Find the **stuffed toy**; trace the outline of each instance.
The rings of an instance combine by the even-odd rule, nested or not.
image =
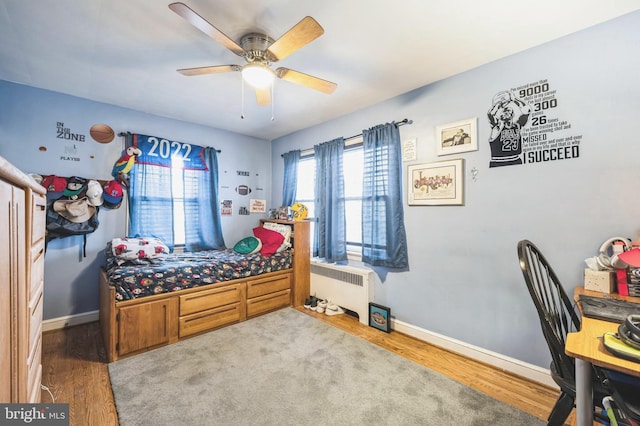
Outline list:
[[[112,172],[112,176],[117,180],[122,180],[127,178],[129,172],[133,167],[135,163],[136,157],[142,153],[141,150],[134,146],[130,146],[124,151],[122,156],[117,160],[113,168]]]

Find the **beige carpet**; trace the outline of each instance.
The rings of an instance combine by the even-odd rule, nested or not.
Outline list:
[[[290,308],[275,312],[130,358],[111,363],[109,369],[119,419],[122,426],[147,425],[478,425],[544,425],[539,419],[372,344]]]

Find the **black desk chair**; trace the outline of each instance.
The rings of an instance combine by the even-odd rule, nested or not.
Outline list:
[[[523,240],[518,243],[517,249],[520,265],[526,284],[538,313],[543,333],[552,357],[550,368],[552,379],[560,386],[561,393],[548,418],[548,426],[562,426],[575,405],[575,359],[565,354],[565,345],[567,333],[579,330],[581,321],[578,312],[571,300],[567,295],[555,273],[543,255],[535,245],[527,240]],[[594,398],[594,406],[599,408],[594,410],[594,419],[601,419],[606,420],[601,411],[603,397],[609,395],[602,382],[603,378],[599,369],[594,368],[593,380]]]

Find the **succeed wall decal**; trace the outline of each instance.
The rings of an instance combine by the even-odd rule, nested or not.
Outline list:
[[[487,115],[491,130],[489,140],[491,152],[490,167],[530,164],[552,161],[578,158],[580,154],[580,144],[583,136],[574,134],[570,123],[560,117],[559,101],[556,96],[557,92],[550,84],[546,79],[498,92],[493,98]]]

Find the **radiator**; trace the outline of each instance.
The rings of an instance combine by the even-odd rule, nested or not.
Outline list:
[[[329,299],[334,303],[346,309],[357,313],[361,323],[368,325],[369,302],[374,301],[374,282],[373,278],[374,272],[367,269],[348,266],[330,264],[314,261],[312,259],[310,267],[311,274],[310,283],[311,294],[323,299]]]

